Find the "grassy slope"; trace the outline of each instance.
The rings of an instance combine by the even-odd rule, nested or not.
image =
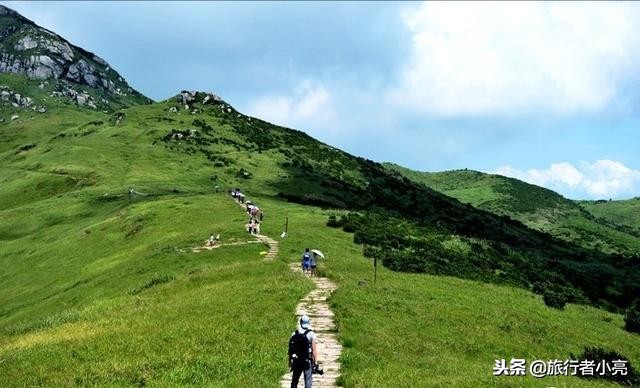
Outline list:
[[[640,197],[627,200],[607,201],[578,201],[579,205],[595,215],[602,218],[610,220],[616,223],[640,229]]]
[[[523,182],[516,179],[469,170],[459,170],[433,173],[419,172],[392,164],[386,164],[387,167],[401,173],[411,179],[478,208],[517,219],[532,228],[543,231],[567,241],[575,242],[585,247],[611,252],[632,253],[640,250],[640,229],[637,224],[633,227],[629,227],[615,219],[608,219],[598,213],[589,213],[593,207],[586,207],[587,211],[573,202],[550,190]]]
[[[241,149],[228,140],[241,140],[222,114],[168,114],[169,102],[128,109],[121,125],[112,124],[112,116],[65,106],[26,123],[13,122],[0,125],[2,175],[0,218],[0,356],[0,385],[71,384],[130,385],[147,383],[234,386],[274,386],[285,369],[283,357],[295,303],[310,288],[310,283],[290,274],[286,266],[307,244],[324,249],[330,258],[323,269],[342,286],[332,299],[346,351],[343,360],[345,386],[416,385],[416,376],[423,385],[493,383],[491,372],[494,358],[527,357],[564,358],[590,344],[612,347],[640,363],[638,338],[622,331],[621,317],[592,308],[571,306],[564,313],[546,308],[537,297],[525,291],[448,278],[402,274],[380,269],[380,284],[358,287],[358,280],[370,277],[370,266],[347,233],[325,227],[327,212],[284,202],[273,197],[290,182],[305,179],[313,191],[312,177],[279,167],[284,158],[276,152]],[[272,236],[279,234],[285,217],[290,217],[290,238],[283,242],[280,261],[265,264],[257,253],[265,248],[253,245],[223,248],[206,254],[176,251],[199,243],[212,232],[221,233],[225,241],[244,238],[241,229],[245,216],[229,199],[211,193],[214,184],[226,187],[241,185],[267,212],[263,231]],[[200,153],[187,154],[184,144],[156,142],[173,128],[190,128],[194,118],[203,118],[215,127],[215,136],[227,139],[214,148],[232,162],[216,167]],[[163,274],[174,280],[130,294]],[[125,194],[128,186],[147,194],[130,201]],[[234,176],[240,167],[253,173],[248,181]],[[418,345],[419,357],[400,351]],[[19,147],[30,142],[36,146],[22,152]],[[584,384],[571,378],[567,384]],[[461,366],[451,369],[454,358]]]
[[[135,384],[145,382],[234,385],[275,383],[285,370],[282,345],[291,329],[290,312],[310,285],[291,275],[283,263],[264,264],[259,253],[264,247],[253,245],[223,248],[212,252],[197,254],[175,250],[200,244],[210,233],[221,233],[225,242],[245,238],[242,228],[245,217],[234,203],[220,196],[202,194],[212,192],[211,165],[203,158],[168,152],[163,145],[152,146],[155,119],[147,119],[166,109],[166,105],[130,110],[122,126],[110,125],[110,116],[66,106],[46,116],[23,122],[8,122],[1,127],[2,151],[0,250],[0,370],[0,385]],[[163,274],[175,279],[131,295],[130,290],[142,287]],[[125,193],[128,186],[148,195],[129,200]],[[18,150],[26,142],[36,146],[25,151]],[[90,120],[97,124],[75,124]]]

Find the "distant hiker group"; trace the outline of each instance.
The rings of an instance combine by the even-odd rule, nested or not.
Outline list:
[[[207,241],[207,243],[206,243],[208,247],[215,247],[213,246],[219,245],[218,244],[220,240],[220,234],[217,234],[214,238],[214,234],[212,233],[210,237]]]
[[[247,224],[247,229],[250,234],[259,235],[260,233],[261,223],[263,220],[264,215],[260,208],[250,201],[246,200],[246,196],[241,192],[239,188],[234,188],[236,189],[230,191],[231,196],[237,201],[241,204],[245,204],[245,210],[249,216],[249,220]]]
[[[235,188],[234,190],[230,190],[230,192],[231,196],[239,202],[243,204],[245,203],[245,195],[241,192],[239,188]]]

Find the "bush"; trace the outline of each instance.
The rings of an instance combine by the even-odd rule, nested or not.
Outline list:
[[[636,299],[632,304],[625,312],[624,320],[625,322],[625,330],[635,333],[640,333],[640,299]]]
[[[544,289],[542,294],[545,305],[550,307],[559,309],[563,309],[568,301],[567,295],[563,292],[559,290],[548,288]]]
[[[335,215],[330,215],[326,225],[330,227],[337,228],[341,227],[343,225],[340,223],[341,222],[337,220]]]
[[[586,347],[581,355],[576,356],[572,354],[569,356],[574,360],[585,360],[594,361],[595,366],[604,361],[611,365],[613,360],[623,360],[627,361],[627,374],[623,375],[619,373],[614,375],[613,373],[609,372],[602,375],[595,373],[592,375],[584,375],[578,374],[578,377],[593,379],[602,379],[616,382],[623,385],[638,386],[640,383],[640,376],[631,364],[628,358],[617,352],[597,347]]]

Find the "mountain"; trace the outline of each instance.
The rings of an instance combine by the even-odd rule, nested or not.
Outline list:
[[[473,207],[416,182],[373,161],[355,156],[316,140],[301,131],[277,126],[238,111],[226,100],[210,92],[184,91],[161,102],[135,103],[117,110],[97,109],[52,96],[27,74],[2,74],[4,86],[34,100],[33,105],[47,104],[45,113],[10,104],[0,106],[0,167],[0,386],[276,386],[288,369],[283,357],[287,341],[296,323],[296,305],[315,287],[311,281],[289,270],[305,247],[322,249],[327,258],[319,262],[319,271],[339,285],[327,303],[335,313],[339,340],[343,346],[339,381],[342,386],[451,386],[505,385],[540,386],[540,380],[531,376],[496,378],[489,373],[497,358],[569,359],[593,345],[618,352],[633,365],[640,363],[640,337],[625,330],[622,312],[640,292],[640,268],[637,258],[614,255],[568,242],[530,228],[516,220]],[[238,187],[263,210],[262,232],[279,242],[276,260],[264,260],[267,246],[246,233],[247,215],[226,191]],[[605,380],[583,380],[573,376],[554,376],[544,383],[567,386],[613,386]],[[203,248],[204,239],[220,233],[222,245],[210,250]],[[59,78],[48,83],[64,82],[92,93],[100,90]],[[288,237],[278,238],[287,224]]]
[[[583,203],[579,204],[547,189],[512,178],[469,170],[459,170],[440,172],[419,172],[386,162],[385,167],[401,173],[414,181],[481,209],[497,214],[513,218],[534,229],[542,231],[564,240],[577,243],[585,247],[613,253],[623,253],[634,254],[640,251],[640,227],[629,223],[619,222],[621,218],[608,218],[597,212],[593,212],[594,207],[588,207]]]
[[[46,92],[49,98],[64,100],[94,109],[110,111],[132,105],[150,103],[149,99],[131,87],[105,60],[94,54],[72,44],[58,35],[38,25],[9,8],[0,5],[0,73],[21,75],[33,82],[27,82],[23,90],[15,91],[6,86],[2,90],[2,101],[14,103],[28,109],[38,103],[46,108],[44,101],[35,101],[31,94],[39,89]]]

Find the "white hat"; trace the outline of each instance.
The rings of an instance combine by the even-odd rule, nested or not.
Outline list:
[[[310,318],[305,314],[306,315],[302,315],[299,322],[300,322],[300,327],[303,329],[309,329],[310,327]]]

